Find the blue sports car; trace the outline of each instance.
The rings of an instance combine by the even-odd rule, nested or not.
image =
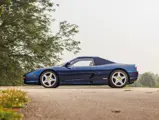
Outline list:
[[[136,66],[133,64],[122,64],[111,61],[98,57],[78,57],[74,59],[61,65],[47,68],[41,68],[34,71],[28,73],[24,75],[24,83],[27,84],[38,84],[43,86],[47,88],[55,88],[61,85],[108,85],[113,88],[121,88],[125,86],[127,84],[131,84],[135,82],[133,81],[136,81],[138,77],[138,72]]]

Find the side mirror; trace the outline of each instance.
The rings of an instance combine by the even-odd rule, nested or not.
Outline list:
[[[70,62],[67,62],[65,65],[66,69],[67,68],[71,65]]]

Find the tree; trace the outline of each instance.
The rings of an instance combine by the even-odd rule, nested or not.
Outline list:
[[[55,7],[58,6],[49,0],[10,0],[10,5],[3,5],[3,12],[0,17],[0,65],[1,63],[0,70],[0,84],[7,84],[5,83],[15,84],[19,83],[19,80],[24,72],[29,71],[38,67],[54,65],[61,60],[60,56],[63,52],[65,50],[76,53],[81,49],[77,46],[81,43],[79,41],[75,41],[73,38],[76,33],[78,33],[78,26],[74,24],[71,24],[66,21],[60,22],[59,26],[59,30],[57,33],[53,33],[50,27],[54,20],[51,15],[55,12]]]
[[[155,74],[155,79],[156,83],[155,87],[159,87],[159,78],[158,74]]]
[[[152,73],[147,72],[143,74],[142,74],[139,80],[139,81],[143,86],[150,87],[155,87],[156,85],[156,79],[154,74]]]

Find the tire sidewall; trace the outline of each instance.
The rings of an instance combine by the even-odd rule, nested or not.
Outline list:
[[[48,70],[47,70],[43,72],[42,73],[40,76],[40,82],[43,87],[48,88],[55,88],[59,86],[59,79],[57,75],[54,71]],[[56,80],[55,84],[54,84],[51,86],[45,86],[42,81],[42,76],[47,72],[51,72],[56,76]]]

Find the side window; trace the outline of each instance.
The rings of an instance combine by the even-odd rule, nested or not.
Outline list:
[[[85,66],[93,66],[94,64],[94,63],[93,59],[82,59],[84,60],[79,60],[73,63],[71,66],[72,67]]]

